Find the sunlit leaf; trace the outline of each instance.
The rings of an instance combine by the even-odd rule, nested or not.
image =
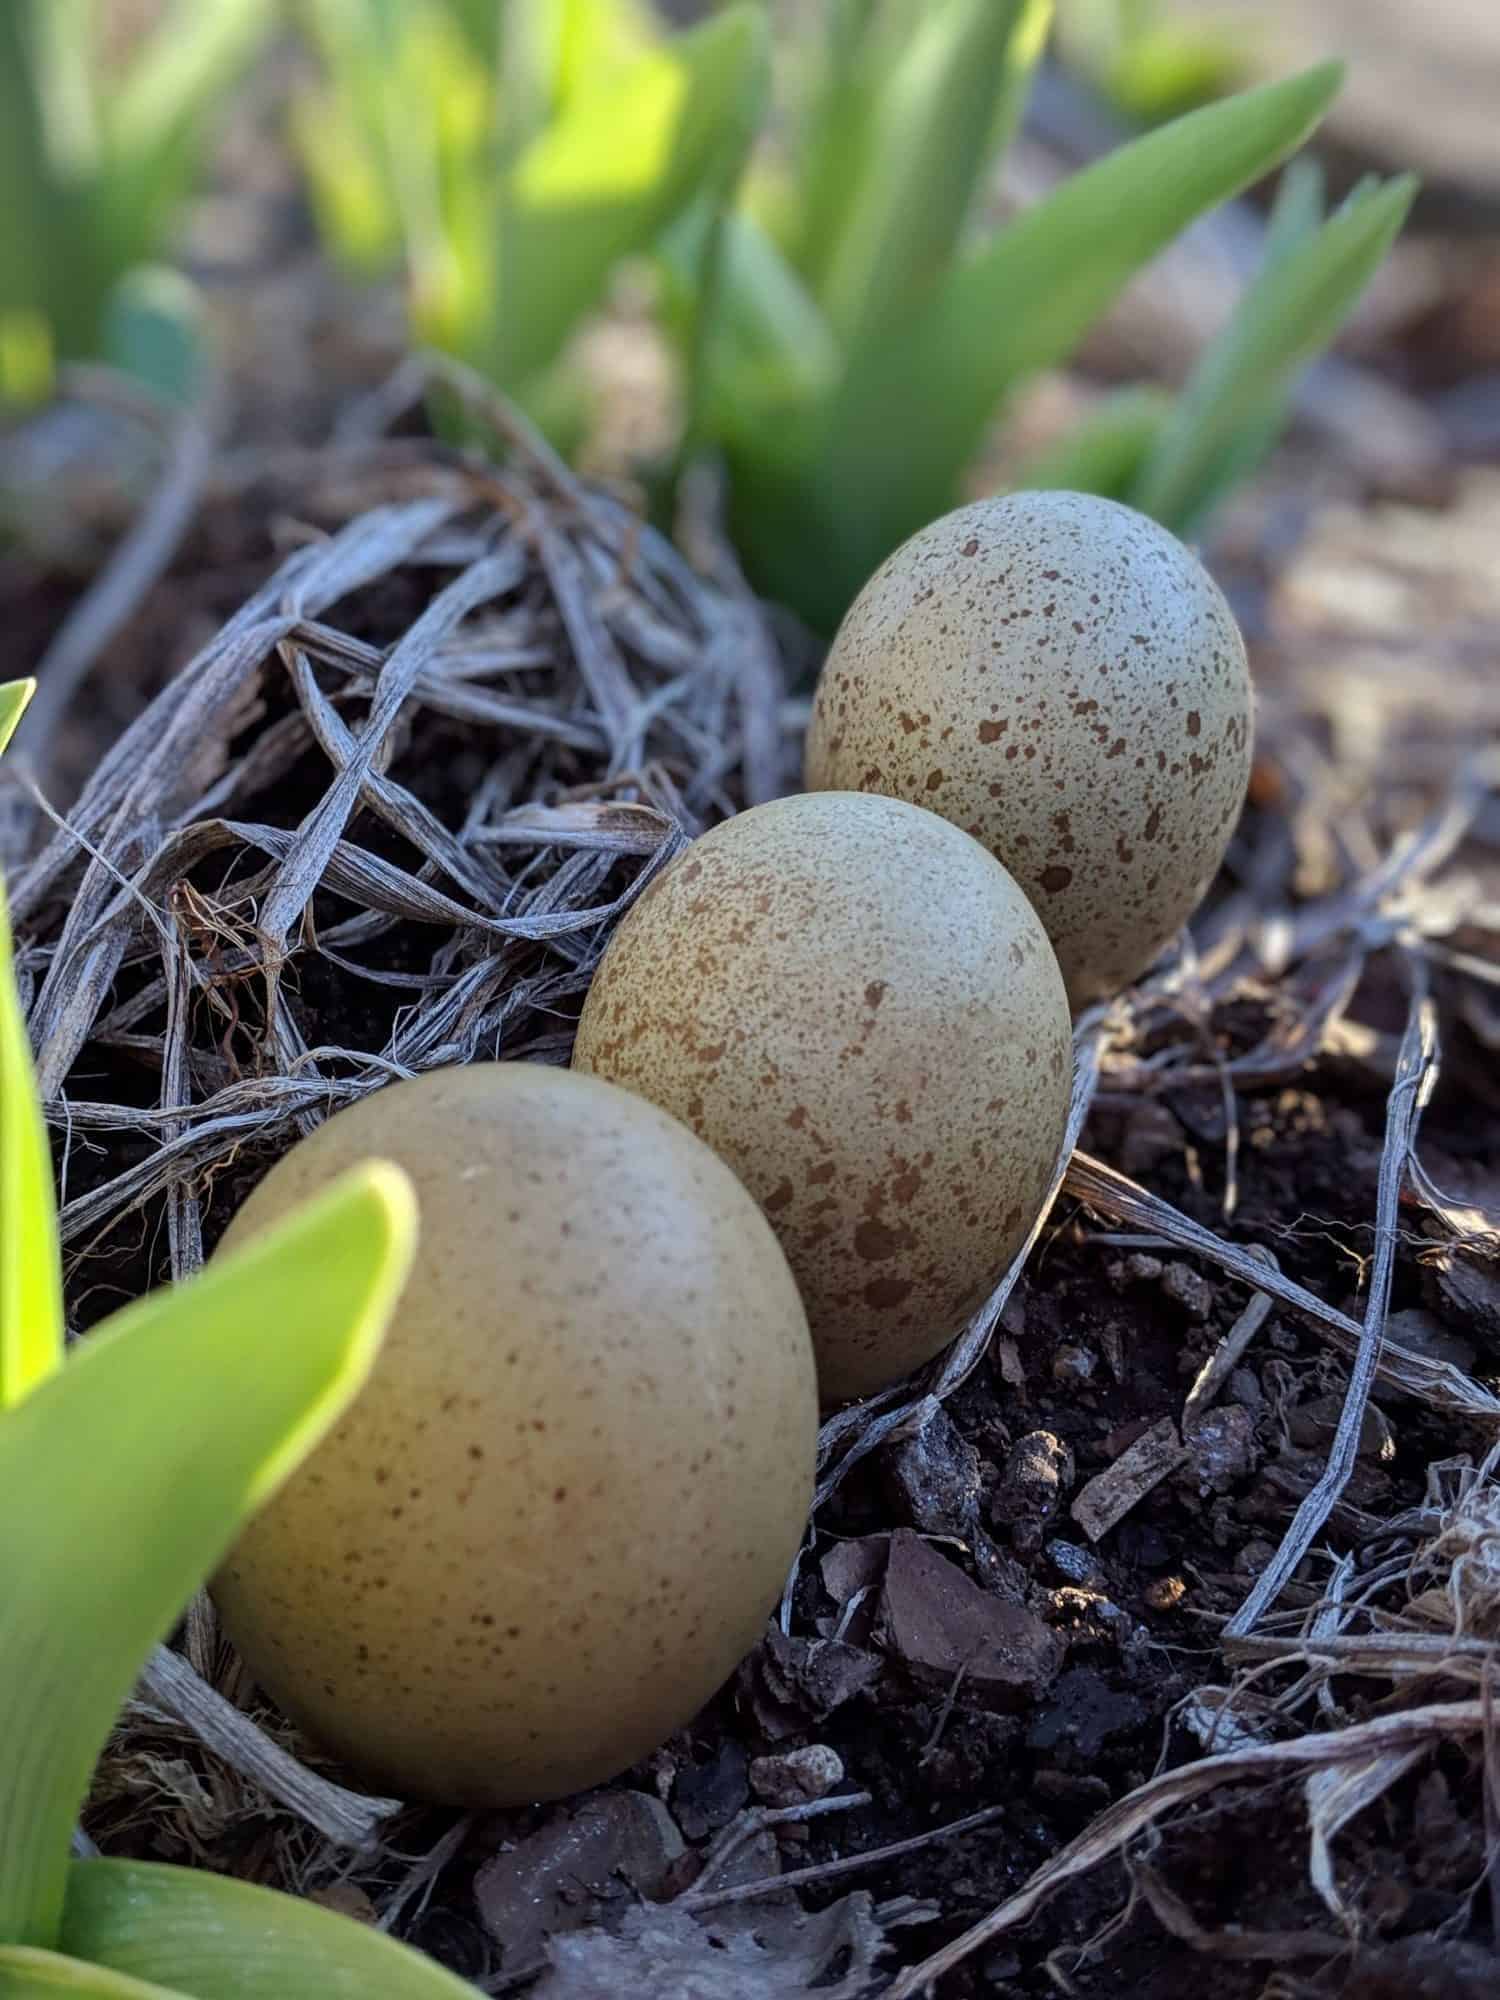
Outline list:
[[[56,2000],[56,1996],[72,1996],[72,2000],[192,2000],[178,1991],[48,1951],[23,1947],[0,1947],[0,2000]]]
[[[6,749],[36,689],[36,680],[29,678],[0,684],[0,754]]]
[[[307,93],[291,105],[291,136],[304,172],[321,239],[343,264],[358,274],[377,277],[396,267],[402,249],[400,222],[381,159],[343,92],[330,90]]]
[[[740,148],[757,121],[764,88],[766,48],[763,17],[754,7],[737,5],[690,33],[668,39],[609,81],[582,89],[568,108],[516,161],[505,192],[499,299],[490,359],[498,380],[520,384],[550,361],[580,316],[603,297],[607,276],[622,259],[647,250],[704,180],[714,176],[726,153]]]
[[[8,1411],[56,1371],[63,1356],[64,1324],[51,1154],[33,1075],[30,1046],[12,971],[12,946],[5,894],[0,886],[0,1437]],[[14,725],[18,709],[6,724],[3,698],[9,690],[0,689],[0,745]]]
[[[70,1870],[62,1926],[63,1946],[78,1955],[200,2000],[377,2000],[474,2000],[474,1989],[422,1956],[373,1930],[301,1900],[199,1870],[104,1860],[75,1863]]]
[[[539,124],[559,115],[582,91],[606,81],[647,49],[653,38],[653,21],[637,0],[506,0],[498,16],[493,0],[447,0],[460,13],[487,9],[491,21],[503,16],[504,36],[495,42],[492,59],[504,52],[503,90],[510,95],[519,65],[529,89],[539,94]]]
[[[98,1753],[142,1663],[249,1518],[328,1428],[365,1380],[409,1264],[415,1228],[411,1187],[393,1167],[374,1165],[347,1177],[285,1224],[187,1284],[149,1296],[71,1349],[63,1367],[0,1418],[0,1490],[26,1501],[0,1510],[0,1935],[42,1949],[55,1947],[62,1910],[70,1833]]]
[[[1415,198],[1416,182],[1409,176],[1357,193],[1317,231],[1271,258],[1246,293],[1225,332],[1206,351],[1158,437],[1136,488],[1135,503],[1170,525],[1180,525],[1197,511],[1214,468],[1247,426],[1256,427],[1270,401],[1283,395],[1290,381],[1331,339],[1387,254]]]

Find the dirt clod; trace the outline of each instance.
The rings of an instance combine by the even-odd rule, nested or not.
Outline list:
[[[844,1765],[837,1752],[822,1744],[812,1744],[788,1752],[756,1758],[749,1766],[749,1787],[764,1804],[774,1807],[785,1807],[824,1797],[844,1781]]]
[[[1052,1679],[1061,1660],[1062,1644],[1030,1611],[991,1596],[969,1581],[960,1568],[908,1530],[893,1534],[881,1602],[880,1627],[886,1649],[918,1677],[945,1687],[960,1675],[972,1698],[1008,1709],[1035,1700]]]

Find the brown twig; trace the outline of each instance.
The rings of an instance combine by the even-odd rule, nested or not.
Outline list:
[[[1423,1748],[1476,1735],[1484,1729],[1486,1703],[1479,1699],[1414,1708],[1337,1731],[1306,1734],[1294,1739],[1222,1753],[1162,1774],[1103,1811],[1084,1832],[1038,1869],[1017,1893],[951,1943],[897,1977],[886,2000],[914,2000],[933,1991],[937,1980],[999,1936],[1025,1922],[1059,1889],[1122,1851],[1128,1842],[1170,1809],[1184,1805],[1227,1783],[1304,1774],[1317,1769],[1361,1764],[1373,1755]]]
[[[1354,1469],[1368,1397],[1378,1372],[1395,1261],[1398,1204],[1408,1158],[1420,1118],[1436,1078],[1438,1063],[1436,1015],[1421,979],[1416,980],[1395,1083],[1389,1095],[1385,1141],[1378,1184],[1374,1250],[1365,1318],[1341,1413],[1323,1474],[1301,1503],[1277,1551],[1226,1628],[1226,1637],[1248,1634],[1276,1598],[1322,1528]]]
[[[702,1891],[690,1891],[675,1900],[677,1907],[689,1910],[705,1909],[748,1900],[834,1878],[897,1859],[940,1841],[977,1829],[1002,1817],[1008,1809],[1004,1805],[987,1807],[941,1827],[884,1846],[747,1883]]]

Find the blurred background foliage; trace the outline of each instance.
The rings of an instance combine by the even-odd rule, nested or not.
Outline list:
[[[824,632],[894,543],[958,499],[1017,389],[1068,360],[1121,290],[1186,227],[1296,155],[1335,97],[1340,77],[1328,64],[1248,88],[1244,31],[1149,0],[835,0],[789,7],[754,0],[656,10],[641,0],[76,0],[17,0],[0,14],[0,145],[7,199],[0,225],[0,398],[35,408],[70,362],[107,362],[167,401],[192,399],[209,353],[201,304],[174,254],[227,99],[267,89],[330,263],[375,300],[400,290],[410,342],[451,356],[506,393],[565,453],[585,456],[602,420],[596,337],[627,318],[654,359],[668,419],[630,470],[665,511],[684,462],[710,451],[727,466],[733,535],[752,583]],[[1256,266],[1231,315],[1178,389],[1129,384],[1013,476],[1108,491],[1193,534],[1279,437],[1298,376],[1336,338],[1399,230],[1415,190],[1409,178],[1363,181],[1331,208],[1315,170],[1299,165],[1283,181]],[[1004,166],[1043,66],[1085,79],[1108,108],[1117,144],[1019,213],[1000,202]],[[436,396],[428,417],[443,434],[493,446]]]

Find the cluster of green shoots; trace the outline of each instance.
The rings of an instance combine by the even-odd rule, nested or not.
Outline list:
[[[736,0],[686,32],[667,33],[645,0],[185,0],[112,82],[91,0],[18,0],[0,11],[0,145],[7,196],[0,222],[0,399],[46,381],[54,358],[101,351],[163,373],[163,291],[139,276],[167,241],[215,99],[274,22],[299,29],[307,46],[307,80],[290,94],[286,117],[326,242],[350,271],[404,282],[414,339],[470,365],[512,397],[565,449],[587,426],[588,384],[574,342],[631,264],[653,271],[663,331],[677,351],[687,413],[682,451],[718,450],[732,475],[733,530],[754,584],[828,631],[872,569],[909,533],[956,503],[999,411],[1024,381],[1065,361],[1127,282],[1194,219],[1266,176],[1312,134],[1339,86],[1335,65],[1205,103],[1121,146],[1001,227],[993,220],[997,172],[1053,24],[1053,0]],[[1126,390],[1022,481],[1104,492],[1189,535],[1280,434],[1299,374],[1334,338],[1395,237],[1415,192],[1410,178],[1362,183],[1330,215],[1317,174],[1301,165],[1284,178],[1259,270],[1181,391]],[[1064,0],[1062,40],[1144,115],[1225,87],[1226,66],[1143,0]]]
[[[164,1638],[247,1521],[326,1432],[366,1381],[409,1266],[417,1220],[405,1177],[380,1163],[354,1173],[258,1243],[191,1282],[143,1299],[71,1347],[65,1341],[53,1170],[14,978],[8,920],[0,893],[0,1488],[10,1499],[0,1516],[0,1990],[11,2000],[279,2000],[316,1993],[320,2000],[459,2000],[469,1987],[380,1933],[304,1901],[195,1869],[72,1855],[73,1833],[97,1757],[152,1648]],[[27,683],[0,686],[0,750],[8,742],[30,690]]]

